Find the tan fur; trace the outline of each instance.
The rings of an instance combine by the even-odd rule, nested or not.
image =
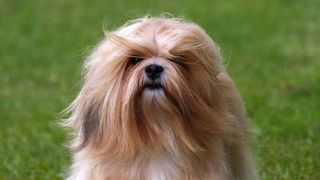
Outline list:
[[[251,180],[257,178],[246,147],[247,128],[244,116],[244,111],[240,96],[233,83],[224,70],[218,47],[199,26],[192,23],[185,22],[181,19],[145,17],[127,23],[118,29],[106,34],[106,38],[96,47],[85,63],[83,86],[78,96],[67,110],[72,114],[64,124],[73,129],[74,139],[72,146],[74,153],[74,161],[68,179],[79,179],[154,180],[235,179]],[[144,68],[153,62],[164,67],[164,72],[161,80],[164,88],[155,90],[147,90],[143,88],[147,80],[144,73]],[[133,55],[144,59],[140,63],[133,65],[129,62]]]

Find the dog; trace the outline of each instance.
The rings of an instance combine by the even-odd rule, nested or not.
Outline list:
[[[212,40],[200,26],[182,19],[170,17],[144,17],[129,21],[116,30],[106,33],[106,37],[94,49],[85,62],[83,74],[83,85],[79,94],[67,109],[70,117],[64,121],[64,125],[72,129],[73,140],[71,146],[74,153],[73,160],[68,180],[207,180],[230,180],[234,179],[249,180],[258,179],[247,146],[249,129],[245,121],[244,108],[241,98],[233,82],[224,69],[218,45]]]

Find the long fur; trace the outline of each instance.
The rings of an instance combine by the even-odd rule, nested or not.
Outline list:
[[[74,158],[70,174],[68,179],[85,180],[83,179],[154,180],[235,179],[252,180],[257,178],[246,147],[248,130],[244,117],[244,109],[239,95],[232,81],[224,70],[218,47],[198,25],[178,19],[168,18],[145,17],[137,20],[130,21],[115,31],[107,33],[105,38],[94,50],[85,62],[83,86],[79,94],[67,110],[71,115],[63,124],[72,129],[74,139],[71,146],[74,152]],[[144,72],[145,67],[153,62],[164,67],[164,72],[161,78],[163,88],[154,90],[148,90],[144,87],[148,81]],[[130,61],[132,57],[139,57],[142,61],[134,65]]]

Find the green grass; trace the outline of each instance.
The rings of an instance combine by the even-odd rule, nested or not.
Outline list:
[[[58,0],[54,1],[40,0],[28,1],[0,0],[0,134],[0,179],[62,179],[71,159],[68,150],[63,145],[67,140],[66,133],[56,125],[58,114],[75,96],[79,88],[80,68],[86,52],[96,44],[103,36],[102,28],[113,29],[128,20],[149,13],[156,15],[162,12],[170,12],[175,15],[182,16],[199,24],[207,31],[222,48],[224,58],[228,64],[228,71],[235,81],[245,101],[251,125],[258,130],[257,136],[251,144],[261,179],[306,179],[315,180],[320,179],[320,52],[320,0],[264,0],[252,1],[248,0],[204,1],[173,1],[169,0],[159,1],[94,1]]]

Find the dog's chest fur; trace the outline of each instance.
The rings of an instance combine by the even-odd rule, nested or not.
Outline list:
[[[157,122],[163,131],[163,136],[165,140],[168,144],[168,146],[171,152],[169,153],[170,152],[155,153],[150,156],[147,165],[147,170],[146,175],[147,173],[147,179],[154,180],[165,180],[177,178],[179,175],[177,172],[177,168],[178,164],[182,164],[181,159],[174,134],[171,129],[166,122],[167,118],[162,114],[157,113],[157,116],[154,116],[154,120],[157,121]],[[154,114],[156,114],[155,111]]]
[[[147,179],[154,180],[164,180],[173,179],[179,175],[175,172],[176,167],[175,166],[176,162],[174,162],[174,160],[164,156],[158,155],[154,155],[156,156],[151,157],[149,161],[147,168],[148,169],[146,173],[147,175]]]

